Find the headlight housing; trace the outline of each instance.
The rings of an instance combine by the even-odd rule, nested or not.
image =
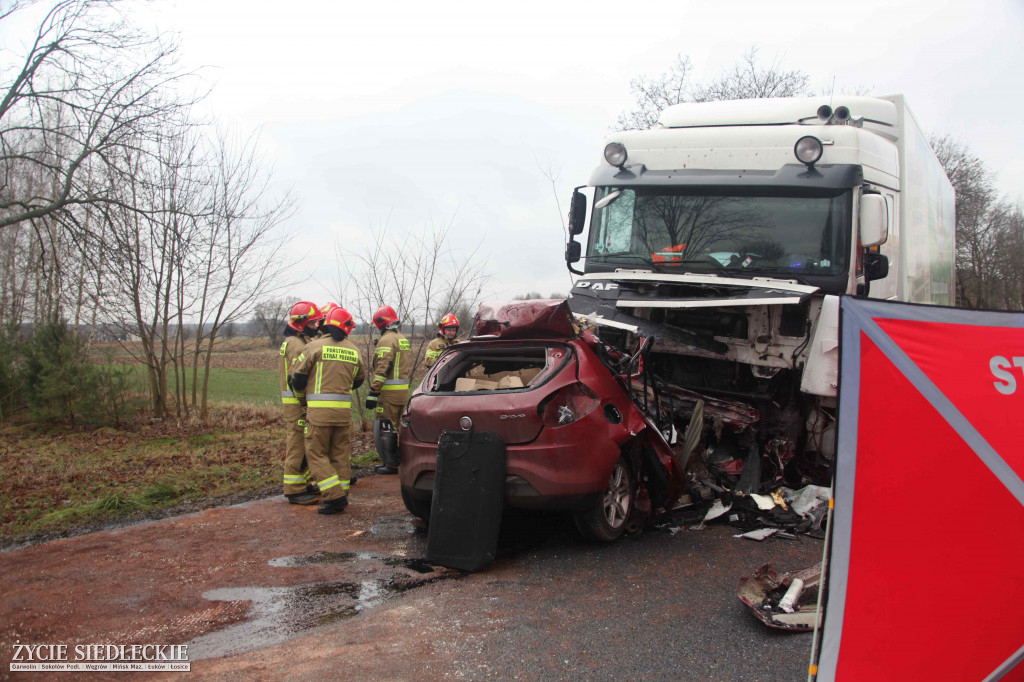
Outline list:
[[[797,159],[802,163],[808,166],[812,166],[821,158],[823,151],[823,146],[821,141],[817,138],[813,136],[805,136],[796,141],[794,148],[794,152]]]
[[[626,149],[621,143],[615,142],[607,144],[604,151],[604,157],[609,164],[618,167],[622,167],[625,163],[628,157]]]

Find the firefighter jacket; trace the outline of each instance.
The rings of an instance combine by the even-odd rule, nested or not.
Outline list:
[[[307,405],[307,420],[313,425],[343,425],[351,423],[351,412],[353,383],[361,383],[366,375],[357,347],[348,338],[337,342],[329,336],[324,336],[309,343],[292,366],[292,374],[305,374],[308,378],[304,390],[295,392]]]
[[[298,399],[294,394],[289,385],[289,379],[292,373],[292,365],[297,357],[301,354],[310,340],[302,334],[287,336],[281,345],[279,350],[280,358],[279,381],[282,402],[285,406],[286,418],[292,419],[301,417],[302,408]],[[293,416],[292,412],[296,412],[299,416]]]
[[[408,397],[409,384],[413,366],[413,361],[410,342],[397,330],[389,329],[381,337],[376,346],[374,358],[373,375],[370,394],[379,394],[384,401],[394,404],[404,404]]]
[[[443,336],[438,336],[428,344],[425,355],[425,363],[426,367],[431,367],[445,350],[449,347],[457,343],[457,339],[449,339]]]

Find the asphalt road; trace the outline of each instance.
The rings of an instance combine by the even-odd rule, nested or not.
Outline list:
[[[285,503],[278,497],[1,552],[0,637],[1,677],[8,675],[11,642],[70,643],[188,643],[192,670],[181,679],[488,679],[805,680],[812,635],[771,631],[749,614],[736,597],[737,581],[770,560],[778,571],[804,568],[819,560],[823,543],[810,539],[756,542],[731,537],[736,530],[723,524],[671,534],[657,529],[607,546],[582,541],[567,518],[529,517],[504,525],[496,562],[478,573],[465,574],[425,564],[426,536],[400,504],[395,477],[377,476],[359,480],[346,513],[329,518]],[[113,679],[116,674],[90,673],[90,679]]]

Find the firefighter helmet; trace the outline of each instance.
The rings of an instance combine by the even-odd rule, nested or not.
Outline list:
[[[346,309],[334,304],[324,319],[322,327],[334,326],[347,334],[351,334],[355,327],[352,316]]]
[[[332,309],[339,307],[338,303],[329,302],[320,308],[320,309],[324,316],[325,321]]]
[[[323,314],[314,303],[307,301],[302,301],[293,305],[290,310],[287,325],[291,328],[299,332],[303,331],[308,323],[322,319]]]
[[[382,332],[390,326],[398,322],[398,316],[394,309],[390,306],[385,305],[379,308],[373,315],[372,320],[374,325]]]
[[[457,331],[460,326],[458,318],[453,314],[450,313],[445,315],[437,325],[440,331],[444,331],[446,328],[455,327]]]

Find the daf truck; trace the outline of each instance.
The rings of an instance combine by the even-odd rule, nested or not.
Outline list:
[[[653,129],[614,133],[605,140],[602,159],[586,186],[575,189],[571,202],[566,262],[577,278],[569,298],[573,312],[598,327],[601,339],[627,356],[645,348],[643,360],[657,381],[643,390],[657,395],[666,438],[673,439],[692,422],[699,402],[703,449],[710,466],[739,477],[744,468],[757,479],[781,478],[783,467],[792,484],[822,479],[834,456],[839,354],[838,301],[841,294],[948,306],[954,304],[954,193],[951,185],[902,95],[875,97],[831,97],[764,99],[680,104],[666,108]]]

